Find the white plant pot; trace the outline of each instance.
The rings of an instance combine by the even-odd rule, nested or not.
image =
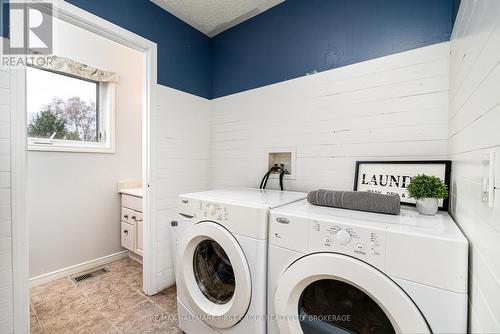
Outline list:
[[[425,215],[434,215],[437,213],[438,209],[438,199],[436,198],[422,198],[416,200],[416,207],[418,212]]]

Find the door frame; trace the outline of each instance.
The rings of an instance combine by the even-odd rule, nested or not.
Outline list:
[[[143,289],[146,294],[152,295],[158,292],[156,269],[157,258],[155,234],[156,229],[155,210],[156,191],[155,164],[154,127],[155,121],[157,73],[157,44],[151,41],[62,0],[52,0],[53,15],[67,22],[131,48],[142,53],[144,58],[144,77],[142,111],[142,174],[144,215],[143,248]],[[11,197],[12,215],[13,302],[14,320],[14,332],[19,333],[29,332],[29,254],[28,227],[26,219],[27,167],[26,108],[26,94],[25,69],[11,69],[11,181],[12,193]],[[31,2],[47,5],[43,0],[31,0]]]

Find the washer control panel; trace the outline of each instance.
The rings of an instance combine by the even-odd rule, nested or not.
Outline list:
[[[308,236],[308,252],[323,252],[328,251],[341,253],[358,258],[382,269],[384,265],[385,249],[385,233],[386,227],[383,223],[380,227],[374,226],[363,226],[363,224],[347,224],[340,222],[312,220],[310,224]]]
[[[201,212],[202,217],[208,219],[212,219],[220,221],[227,221],[228,219],[228,211],[227,207],[224,206],[219,203],[200,201],[199,204],[199,212]]]
[[[199,223],[205,221],[211,221],[219,224],[223,226],[232,233],[261,240],[268,240],[268,227],[269,209],[263,206],[255,207],[231,203],[221,202],[205,199],[195,199],[185,196],[180,196],[179,205],[179,219],[195,223]]]

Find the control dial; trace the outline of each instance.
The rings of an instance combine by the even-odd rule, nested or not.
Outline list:
[[[351,235],[347,231],[343,230],[339,230],[336,234],[336,239],[339,243],[343,245],[349,243],[351,239]]]
[[[213,216],[214,215],[216,214],[217,210],[215,206],[210,204],[210,205],[207,206],[207,210],[208,214]]]

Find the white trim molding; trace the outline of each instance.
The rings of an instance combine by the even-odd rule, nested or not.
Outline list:
[[[26,190],[27,168],[27,157],[26,114],[25,81],[25,68],[12,68],[10,71],[10,92],[11,136],[11,168],[12,242],[13,287],[14,333],[27,333],[29,330],[29,294],[28,279],[29,275],[28,244],[28,228],[26,218]]]
[[[144,210],[144,219],[146,223],[144,227],[143,282],[144,292],[149,295],[157,293],[159,289],[156,285],[156,244],[154,236],[156,229],[156,224],[154,212],[155,193],[154,162],[154,150],[152,138],[154,138],[154,119],[156,104],[157,62],[157,44],[142,37],[62,0],[53,0],[54,16],[58,18],[138,51],[144,54],[144,70],[145,74],[143,92],[143,166]],[[35,0],[43,5],[43,1],[37,0]]]
[[[62,0],[52,0],[53,16],[62,20],[131,48],[144,54],[145,74],[143,92],[143,172],[144,202],[144,218],[146,223],[144,229],[144,244],[143,287],[146,294],[151,295],[158,292],[155,266],[157,262],[156,240],[154,234],[156,230],[156,224],[154,208],[155,194],[154,156],[155,152],[153,145],[153,129],[156,104],[157,60],[157,44],[66,2]],[[14,329],[16,333],[27,333],[29,328],[29,289],[28,266],[28,241],[27,222],[25,218],[26,208],[25,195],[26,197],[27,143],[26,137],[25,86],[25,72],[13,86],[11,134],[12,138],[12,196],[13,218],[12,222],[13,258],[13,268],[15,268],[14,287]],[[40,0],[31,1],[43,5],[48,3]]]
[[[61,269],[45,274],[35,277],[29,279],[29,283],[30,287],[34,287],[40,285],[65,277],[92,269],[127,257],[129,252],[125,250],[123,251],[85,262],[65,268]]]

